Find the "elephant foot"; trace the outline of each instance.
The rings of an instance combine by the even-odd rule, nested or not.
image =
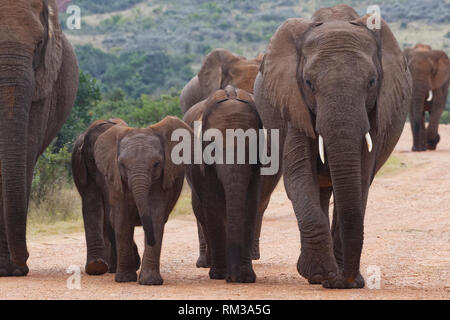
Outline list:
[[[441,136],[437,135],[437,138],[433,140],[428,140],[427,143],[427,149],[431,151],[432,151],[436,150],[437,146],[437,145],[440,141],[440,137]]]
[[[112,263],[109,265],[108,272],[109,273],[113,274],[116,273],[117,267],[116,263]]]
[[[136,282],[137,280],[137,273],[134,271],[129,271],[125,272],[117,272],[115,276],[115,281],[120,283],[129,282]]]
[[[230,283],[255,283],[256,281],[256,275],[252,267],[247,265],[243,266],[241,266],[241,267],[238,274],[237,275],[233,275],[233,274],[227,276],[226,281]]]
[[[158,271],[154,271],[152,270],[150,271],[141,271],[141,272],[139,276],[139,284],[144,285],[162,285],[163,283],[163,279]]]
[[[85,270],[88,275],[102,275],[108,272],[109,267],[108,266],[107,262],[101,258],[98,258],[94,260],[87,263],[85,267]]]
[[[307,279],[310,284],[322,284],[322,282],[330,278],[334,278],[336,276],[338,269],[335,258],[331,250],[314,250],[309,248],[301,249],[301,254],[298,261],[297,265],[297,269],[300,275]]]
[[[251,259],[254,260],[259,260],[260,258],[260,249],[259,242],[255,242],[253,245],[252,251],[251,254]]]
[[[424,146],[413,146],[412,151],[413,152],[424,152],[428,149]]]
[[[11,262],[12,261],[8,261],[4,263],[0,262],[0,277],[21,277],[25,276],[29,273],[29,269],[27,265],[23,266],[18,266]]]
[[[206,254],[200,254],[200,255],[196,263],[196,267],[199,268],[210,268],[211,266],[209,259],[208,259]]]
[[[227,275],[226,268],[214,268],[214,267],[210,269],[209,273],[210,279],[215,280],[222,280],[226,279]]]
[[[341,270],[337,275],[335,274],[330,275],[327,280],[323,281],[322,285],[324,288],[331,289],[357,289],[364,288],[365,284],[365,280],[359,272],[355,279],[346,279],[343,275]]]

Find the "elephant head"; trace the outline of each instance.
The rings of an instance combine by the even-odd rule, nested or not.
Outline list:
[[[437,119],[430,119],[430,123],[435,122],[439,122],[440,115],[445,107],[450,75],[450,59],[443,50],[433,50],[430,46],[419,44],[412,49],[405,49],[405,53],[413,80],[413,94],[410,112],[412,132],[413,132],[413,151],[423,151],[427,149],[427,144],[429,149],[434,149],[438,141],[437,131],[424,134],[423,115],[425,111],[430,111],[430,114],[440,112]]]
[[[195,104],[207,98],[216,91],[220,89],[224,89],[229,85],[253,93],[253,85],[263,59],[264,55],[260,54],[254,60],[248,60],[244,57],[234,55],[229,51],[222,49],[216,49],[209,54],[204,60],[201,69],[196,77],[195,77],[186,85],[181,94],[180,101],[182,112],[184,113]]]
[[[146,237],[147,244],[153,246],[155,242],[151,212],[152,205],[149,201],[151,189],[155,184],[159,184],[164,191],[169,191],[177,179],[182,179],[184,175],[184,166],[172,163],[171,153],[175,143],[171,141],[171,133],[177,129],[183,128],[189,131],[192,131],[184,122],[175,117],[167,117],[160,122],[144,129],[137,129],[119,124],[109,129],[99,137],[95,145],[94,155],[96,164],[101,173],[105,176],[110,186],[110,200],[113,205],[117,204],[126,193],[131,193],[137,206]]]
[[[20,0],[14,1],[0,0],[0,137],[2,191],[7,238],[9,249],[13,263],[19,266],[25,266],[28,256],[26,244],[26,216],[28,207],[29,187],[31,183],[27,174],[28,169],[26,148],[29,138],[28,128],[31,105],[48,98],[52,93],[63,61],[63,47],[62,34],[58,19],[57,8],[54,0]],[[77,83],[78,77],[72,83]]]
[[[298,133],[294,136],[310,148],[306,149],[292,142],[291,147],[299,150],[285,149],[285,158],[295,154],[298,159],[311,159],[312,173],[324,169],[328,174],[332,187],[341,230],[344,258],[343,266],[345,279],[351,284],[357,276],[363,240],[363,224],[368,188],[376,172],[389,155],[396,141],[389,141],[399,137],[406,117],[405,107],[411,92],[410,76],[405,59],[392,33],[383,20],[380,29],[370,30],[367,23],[369,16],[360,17],[351,7],[341,5],[328,9],[321,9],[314,14],[311,20],[299,19],[289,19],[277,30],[270,43],[255,86],[255,100],[260,101],[259,96],[273,108],[278,110],[283,120]],[[295,167],[294,175],[300,172],[304,169]],[[291,200],[300,196],[291,194]],[[293,169],[286,165],[285,172]],[[312,213],[313,207],[304,212]]]

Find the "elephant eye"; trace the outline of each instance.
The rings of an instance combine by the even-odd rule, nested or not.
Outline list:
[[[308,87],[309,88],[313,91],[314,91],[314,87],[310,80],[306,80],[305,82]]]
[[[36,46],[36,50],[38,50],[42,48],[43,44],[43,40],[41,40],[37,42]]]
[[[153,168],[157,168],[159,166],[160,162],[156,162],[153,164]]]
[[[376,81],[377,80],[373,79],[369,82],[368,87],[369,88],[371,88],[375,85]]]

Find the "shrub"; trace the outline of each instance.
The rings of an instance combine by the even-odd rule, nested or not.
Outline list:
[[[46,200],[58,190],[70,183],[71,173],[71,155],[68,151],[67,147],[65,146],[55,153],[53,152],[53,148],[51,145],[39,159],[35,168],[32,184],[31,196],[31,200],[37,204],[39,204]]]

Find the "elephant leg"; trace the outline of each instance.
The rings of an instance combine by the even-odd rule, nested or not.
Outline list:
[[[82,210],[85,229],[85,233],[87,248],[87,260],[85,268],[87,275],[102,275],[108,271],[108,263],[107,252],[104,237],[104,231],[103,226],[105,217],[103,201],[98,199],[103,199],[102,193],[94,183],[90,183],[84,191],[83,189],[82,202]]]
[[[211,268],[211,262],[210,251],[208,247],[206,239],[205,232],[200,221],[200,219],[204,220],[203,208],[199,198],[195,192],[192,192],[192,205],[194,213],[197,218],[197,228],[199,243],[199,256],[195,266],[198,268]]]
[[[127,206],[123,206],[120,208],[113,208],[113,211],[120,211],[118,212],[114,212],[115,218],[115,234],[117,249],[117,272],[115,276],[115,282],[133,282],[137,281],[136,264],[134,245],[134,224],[130,218],[136,209]]]
[[[426,134],[425,119],[425,115],[423,111],[420,115],[416,116],[418,118],[414,119],[411,123],[413,132],[413,141],[414,139],[413,151],[426,151]]]
[[[218,195],[213,188],[204,188],[204,192],[202,204],[202,212],[205,219],[202,225],[202,229],[206,238],[207,246],[211,256],[211,266],[209,274],[210,278],[217,280],[225,279],[227,274],[226,265],[226,232],[225,219],[226,215],[225,208],[225,204],[223,200],[218,199]]]
[[[205,234],[208,246],[211,251],[211,266],[209,274],[210,278],[216,280],[220,280],[225,279],[227,274],[226,261],[226,244],[225,221],[224,217],[226,212],[221,212],[221,216],[216,218],[217,217],[212,217],[206,220],[204,230],[206,230]]]
[[[311,145],[309,139],[303,133],[296,129],[290,128],[286,139],[284,151],[284,177],[286,189],[289,199],[291,199],[297,219],[301,237],[301,254],[298,261],[297,267],[299,274],[306,278],[311,283],[321,283],[329,279],[333,282],[337,275],[338,270],[333,251],[333,246],[329,224],[329,219],[325,215],[321,205],[320,190],[316,166],[317,158],[311,159],[311,149],[317,148],[316,144]]]
[[[260,197],[260,177],[259,172],[254,172],[254,175],[247,192],[244,226],[245,234],[244,232],[243,251],[239,277],[237,280],[242,283],[254,283],[256,280],[256,275],[253,269],[252,262],[252,254],[254,246],[254,242],[256,233],[255,230],[258,226],[254,224],[258,224],[258,201]]]
[[[12,263],[6,235],[6,228],[3,211],[3,198],[1,190],[1,178],[0,181],[0,277],[17,276],[23,276],[27,275],[29,271],[27,266],[20,267]]]
[[[115,233],[112,221],[111,222],[112,217],[108,215],[109,216],[104,218],[104,238],[106,251],[107,255],[108,271],[110,273],[116,273],[117,267],[117,247],[115,237]]]
[[[260,239],[264,214],[264,213],[268,206],[270,198],[263,203],[261,203],[258,209],[256,218],[255,231],[253,242],[251,256],[253,261],[254,260],[259,260],[260,258]]]
[[[142,269],[139,275],[139,283],[142,285],[163,285],[163,279],[160,273],[160,258],[163,236],[164,232],[165,222],[161,219],[155,219],[154,226],[154,234],[156,242],[154,246],[152,247],[147,244],[147,240],[145,240],[145,247],[142,264]]]
[[[210,260],[209,252],[205,236],[201,224],[197,220],[197,227],[199,242],[199,256],[195,266],[198,268],[210,268],[211,264]]]

